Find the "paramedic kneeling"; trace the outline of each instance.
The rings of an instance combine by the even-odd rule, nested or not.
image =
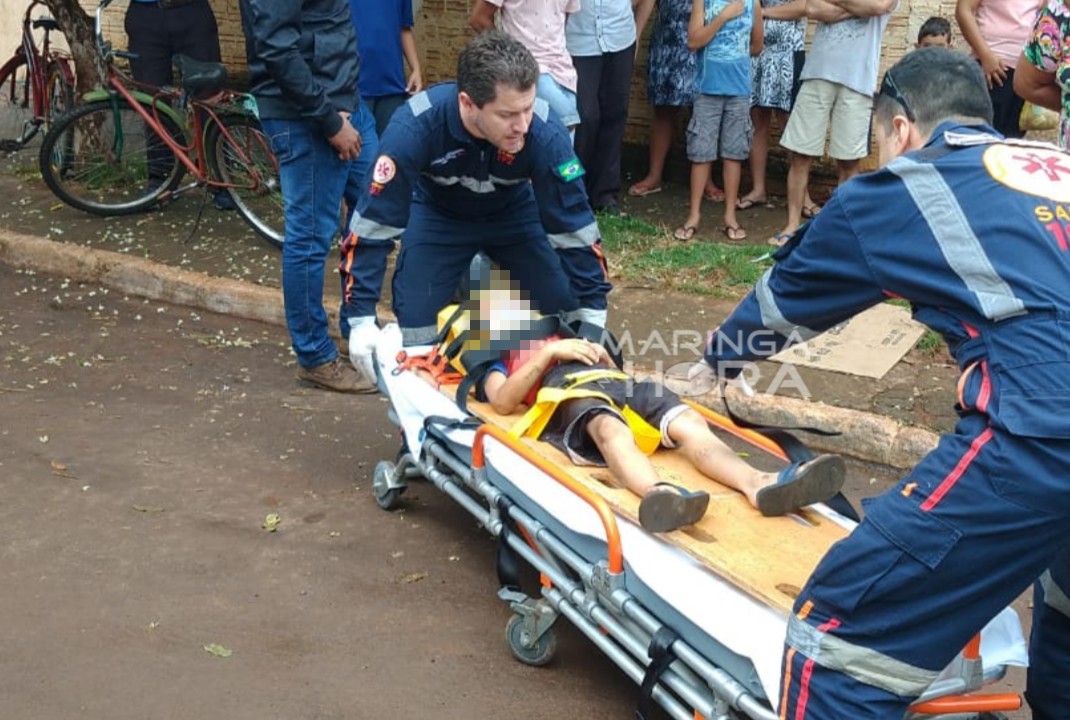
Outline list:
[[[609,285],[602,257],[599,231],[581,180],[584,170],[574,153],[567,129],[535,92],[540,69],[528,50],[518,41],[495,29],[474,38],[459,55],[456,83],[439,84],[415,96],[397,110],[384,133],[368,190],[361,198],[342,247],[341,275],[348,316],[341,318],[354,363],[360,367],[370,355],[369,337],[374,338],[375,309],[393,240],[405,233],[393,280],[393,304],[406,346],[430,343],[436,335],[436,313],[451,300],[476,253],[482,250],[509,273],[543,313],[563,312],[604,327]]]
[[[849,537],[830,549],[797,599],[787,632],[779,717],[795,720],[898,719],[983,625],[1036,580],[1027,697],[1036,720],[1068,718],[1070,650],[1070,411],[1070,226],[1070,156],[1047,144],[1005,143],[991,126],[992,108],[978,64],[958,53],[936,48],[911,52],[886,73],[876,99],[874,123],[882,168],[841,185],[817,218],[792,238],[754,289],[711,338],[705,360],[722,377],[735,362],[753,360],[752,350],[776,352],[792,337],[806,339],[892,296],[909,300],[916,319],[941,334],[963,372],[958,384],[958,424],[894,489],[863,503],[865,518]]]

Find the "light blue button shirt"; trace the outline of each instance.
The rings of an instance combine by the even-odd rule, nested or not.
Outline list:
[[[581,0],[581,9],[570,16],[566,28],[567,49],[571,55],[581,57],[595,56],[624,50],[636,42],[636,27],[631,0]]]

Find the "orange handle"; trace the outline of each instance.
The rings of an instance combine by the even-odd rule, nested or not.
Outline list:
[[[910,706],[910,712],[936,715],[974,712],[1007,711],[1020,709],[1022,701],[1020,696],[1015,694],[987,694],[985,695],[963,695],[938,698]]]
[[[542,457],[500,428],[487,424],[482,424],[477,431],[474,439],[472,464],[474,469],[479,470],[485,468],[485,438],[489,435],[568,489],[595,510],[602,522],[608,547],[609,572],[616,574],[623,572],[623,556],[618,525],[615,516],[603,498],[596,494],[556,465]]]
[[[728,418],[715,412],[704,406],[690,400],[684,399],[684,402],[701,415],[710,423],[730,434],[753,445],[758,447],[783,460],[788,461],[787,455],[772,439],[753,430],[741,428],[734,423]]]

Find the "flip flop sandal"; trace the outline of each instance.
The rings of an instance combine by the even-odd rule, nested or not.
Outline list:
[[[736,210],[747,210],[760,205],[768,205],[767,199],[756,200],[748,198],[745,198],[738,201],[736,205]]]
[[[743,228],[739,226],[730,226],[726,225],[723,229],[723,233],[729,241],[741,241],[747,239],[747,234]]]
[[[725,196],[723,190],[719,190],[715,192],[710,192],[707,190],[703,190],[703,196],[704,198],[713,202],[724,202]]]
[[[640,183],[636,183],[629,188],[628,192],[629,196],[638,197],[642,197],[660,192],[663,190],[661,185],[656,186],[642,185]]]
[[[705,514],[710,500],[708,493],[701,491],[691,491],[683,487],[667,483],[658,483],[655,488],[647,492],[640,501],[638,514],[640,525],[648,531],[658,533],[671,531],[694,524]]]
[[[685,242],[691,240],[694,236],[697,230],[697,226],[691,225],[685,225],[674,230],[673,237],[677,240]]]
[[[779,472],[776,483],[760,489],[756,497],[757,509],[765,516],[777,516],[786,514],[807,505],[828,500],[841,490],[845,480],[845,465],[841,456],[824,454],[811,461],[795,463]]]
[[[779,233],[767,240],[767,244],[776,247],[783,247],[792,237],[794,233]]]
[[[806,205],[802,208],[801,214],[803,218],[810,219],[815,218],[820,212],[823,206],[816,204]]]

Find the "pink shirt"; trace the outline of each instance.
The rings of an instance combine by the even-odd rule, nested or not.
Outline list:
[[[983,39],[993,53],[1010,67],[1014,68],[1022,52],[1024,46],[1031,36],[1034,23],[1037,17],[1041,3],[1036,0],[982,0],[976,11],[976,18]]]
[[[549,74],[561,85],[575,93],[577,86],[577,75],[570,56],[566,49],[565,26],[567,15],[580,10],[580,0],[486,0],[491,4],[501,7],[501,29],[523,43],[538,62],[541,72]]]

